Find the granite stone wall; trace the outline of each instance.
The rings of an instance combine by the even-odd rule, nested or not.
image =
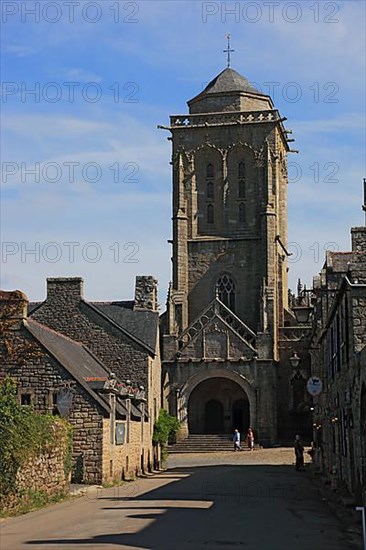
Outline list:
[[[82,291],[83,281],[79,278],[60,278],[56,279],[48,279],[47,292],[47,300],[31,315],[35,320],[77,341],[84,343],[112,371],[123,381],[130,379],[136,384],[143,384],[148,393],[148,354],[140,345],[124,334],[107,319],[82,299]]]

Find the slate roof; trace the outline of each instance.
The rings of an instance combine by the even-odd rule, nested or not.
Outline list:
[[[43,325],[32,319],[28,319],[24,321],[24,326],[32,335],[72,376],[109,415],[110,410],[109,401],[107,395],[103,394],[98,394],[95,390],[101,389],[109,374],[107,369],[103,364],[86,346],[67,337]],[[126,406],[121,399],[117,397],[116,404],[117,412],[122,416],[126,416],[127,412]],[[135,417],[141,418],[141,411],[131,402],[131,411]]]
[[[98,310],[102,315],[107,317],[128,335],[133,337],[153,354],[156,355],[157,338],[159,322],[159,313],[147,310],[133,310],[134,301],[92,302],[83,301],[84,303]],[[30,302],[28,305],[28,315],[32,315],[44,302]]]
[[[32,319],[28,319],[23,321],[25,327],[32,335],[84,388],[108,413],[110,408],[93,389],[89,385],[87,381],[90,378],[100,378],[106,380],[108,379],[108,371],[104,366],[90,351],[87,347],[43,325]]]
[[[92,302],[91,304],[122,328],[142,342],[149,348],[152,353],[156,353],[157,338],[159,322],[159,313],[147,310],[132,310],[131,302],[114,302]]]
[[[27,307],[28,315],[29,315],[37,309],[43,302],[29,302]]]
[[[242,92],[246,92],[264,95],[249,83],[250,82],[236,71],[230,68],[226,68],[211,81],[201,93],[188,102],[189,103],[194,100],[205,96],[219,93]]]

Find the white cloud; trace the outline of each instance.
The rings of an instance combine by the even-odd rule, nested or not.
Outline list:
[[[36,51],[35,49],[28,46],[26,46],[18,44],[7,44],[3,46],[3,52],[18,57],[25,57],[33,54],[37,52]]]

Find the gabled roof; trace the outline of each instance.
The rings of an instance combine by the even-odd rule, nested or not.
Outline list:
[[[24,326],[33,337],[53,356],[109,415],[109,407],[93,389],[89,385],[87,381],[90,378],[108,379],[108,370],[87,347],[43,325],[32,319],[23,320]]]
[[[81,298],[82,303],[92,309],[122,332],[126,336],[134,341],[145,349],[150,355],[156,355],[157,338],[159,323],[159,313],[147,310],[133,310],[133,301],[95,302],[89,302]],[[31,315],[41,308],[48,301],[29,303],[28,310],[28,314]]]
[[[108,415],[110,412],[109,399],[107,395],[103,393],[99,394],[94,390],[103,389],[104,382],[109,378],[109,372],[103,364],[86,346],[71,339],[43,325],[32,319],[28,319],[23,321],[25,327],[28,331],[67,371],[105,411]],[[126,406],[121,399],[117,396],[116,405],[117,412],[122,416],[127,416],[127,411]],[[131,402],[131,410],[134,416],[140,418],[142,415],[140,410]]]
[[[159,325],[159,313],[147,310],[134,310],[130,307],[131,302],[116,302],[93,302],[92,305],[122,328],[135,337],[146,346],[151,352],[155,354],[156,350],[158,329]]]
[[[189,345],[191,341],[195,340],[202,331],[211,324],[214,320],[216,318],[222,322],[230,330],[239,337],[246,346],[255,354],[257,353],[256,346],[256,334],[239,318],[224,304],[216,297],[198,317],[183,331],[179,337],[180,346],[179,353],[180,353]]]

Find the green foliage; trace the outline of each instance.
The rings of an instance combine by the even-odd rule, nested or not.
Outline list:
[[[10,509],[5,509],[0,513],[0,517],[6,517],[24,514],[50,504],[61,502],[70,496],[67,490],[62,490],[54,494],[50,495],[43,491],[29,489],[21,492],[21,500],[18,499],[17,506]]]
[[[180,427],[180,422],[176,417],[169,415],[167,411],[162,408],[159,413],[159,417],[154,426],[153,441],[155,443],[159,443],[163,449],[166,446],[168,442],[174,441],[176,435]]]
[[[66,422],[49,415],[35,414],[31,407],[19,405],[15,381],[8,377],[0,383],[0,496],[5,496],[17,493],[16,476],[19,469],[28,459],[41,453],[54,444],[59,436],[59,431],[55,425],[63,423],[68,441],[67,450],[64,461],[65,473],[70,471],[71,465],[71,430]]]

